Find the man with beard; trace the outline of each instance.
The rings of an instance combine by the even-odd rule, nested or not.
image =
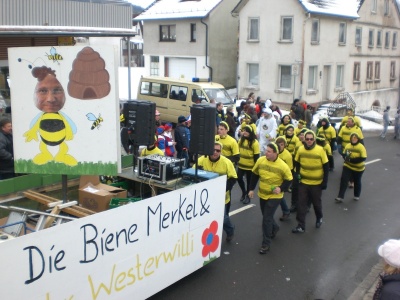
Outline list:
[[[315,132],[309,131],[305,135],[305,144],[298,149],[295,158],[295,173],[298,177],[299,183],[299,191],[296,218],[299,224],[291,231],[294,233],[305,233],[305,220],[307,212],[307,204],[310,198],[312,204],[313,204],[316,217],[316,228],[320,228],[322,224],[322,219],[323,215],[322,210],[322,203],[321,199],[322,191],[327,188],[329,169],[329,164],[327,156],[324,149],[316,144]]]

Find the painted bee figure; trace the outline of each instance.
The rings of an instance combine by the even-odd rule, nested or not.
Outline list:
[[[93,121],[93,123],[91,127],[91,131],[92,130],[96,128],[99,129],[100,127],[100,123],[103,122],[103,118],[102,118],[100,113],[96,119],[96,116],[92,113],[88,113],[86,116],[89,121]]]

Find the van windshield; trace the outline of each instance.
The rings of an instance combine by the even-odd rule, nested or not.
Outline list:
[[[225,105],[228,105],[233,104],[233,101],[227,92],[224,88],[204,88],[204,90],[206,93],[209,99],[209,100],[214,99],[216,103],[220,102]]]

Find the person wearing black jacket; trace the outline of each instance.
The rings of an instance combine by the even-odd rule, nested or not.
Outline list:
[[[384,262],[383,272],[380,275],[380,279],[373,297],[373,300],[389,300],[400,299],[400,240],[390,239],[378,248],[378,254],[383,258]]]
[[[7,118],[0,119],[0,180],[12,178],[16,176],[14,170],[14,163],[13,144],[12,129],[12,125],[11,120]]]
[[[188,153],[189,149],[189,138],[187,132],[186,122],[186,118],[183,116],[179,116],[178,119],[178,123],[175,129],[174,133],[176,145],[175,146],[177,153],[177,158],[185,158],[186,162],[186,166],[188,166],[188,161],[189,157]]]

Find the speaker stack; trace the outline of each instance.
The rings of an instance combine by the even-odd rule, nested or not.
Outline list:
[[[125,120],[125,125],[128,129],[130,139],[133,140],[134,145],[150,145],[154,143],[155,139],[155,133],[156,129],[155,122],[155,116],[156,104],[152,102],[148,101],[139,101],[133,100],[125,103],[123,108],[123,112]]]
[[[206,155],[212,155],[213,153],[215,137],[216,119],[216,108],[207,104],[195,104],[190,108],[191,116],[191,129],[190,142],[189,149],[191,153]]]

